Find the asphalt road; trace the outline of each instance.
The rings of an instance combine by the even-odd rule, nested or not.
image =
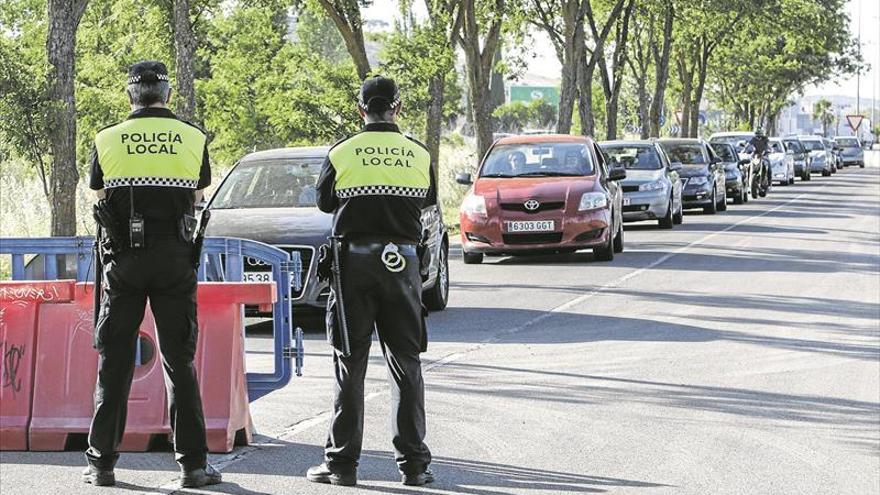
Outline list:
[[[880,494],[880,156],[873,152],[867,169],[848,168],[832,177],[775,189],[770,197],[712,216],[692,212],[674,231],[661,231],[651,224],[628,224],[625,252],[609,263],[594,262],[591,254],[521,258],[491,258],[482,266],[451,264],[452,292],[449,310],[429,317],[431,344],[425,360],[429,438],[438,482],[423,489],[406,489],[399,482],[391,451],[386,372],[376,347],[368,379],[365,448],[358,489],[312,485],[303,478],[306,468],[320,460],[328,416],[330,383],[330,355],[318,332],[309,333],[305,376],[251,405],[259,433],[256,444],[213,457],[228,481],[209,492],[293,494],[365,493],[504,494],[627,493]],[[169,452],[124,455],[117,469],[118,489],[97,489],[78,482],[81,453],[0,453],[0,491],[4,493],[168,493],[175,490],[175,465]],[[248,339],[250,367],[255,369],[266,365],[269,339],[254,331]],[[314,327],[314,318],[299,322]]]

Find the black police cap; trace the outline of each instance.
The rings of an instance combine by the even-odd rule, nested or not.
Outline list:
[[[364,81],[360,91],[358,104],[365,112],[372,113],[377,113],[393,109],[400,105],[400,98],[398,86],[393,79],[377,75],[373,77],[368,78]]]
[[[130,66],[128,70],[128,84],[153,83],[160,81],[170,81],[167,68],[164,63],[156,61],[141,61]]]

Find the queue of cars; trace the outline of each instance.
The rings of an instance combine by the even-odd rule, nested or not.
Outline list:
[[[676,138],[597,142],[587,137],[553,134],[506,136],[494,141],[475,174],[459,173],[456,181],[470,188],[461,205],[460,216],[462,256],[465,264],[480,264],[486,256],[564,253],[591,249],[596,260],[607,261],[624,250],[623,222],[656,221],[660,228],[669,229],[683,222],[683,210],[702,209],[707,215],[725,211],[729,203],[742,204],[757,196],[766,194],[768,188],[754,189],[755,177],[761,164],[752,160],[748,143],[755,135],[747,132],[713,134],[709,140]],[[772,182],[781,186],[792,185],[797,177],[809,181],[812,173],[832,174],[845,163],[864,165],[864,157],[853,151],[843,152],[844,147],[853,145],[845,137],[829,143],[816,136],[770,137],[767,157]]]
[[[683,222],[685,209],[702,209],[707,215],[726,210],[729,201],[740,205],[757,196],[750,186],[756,173],[743,148],[752,133],[721,133],[708,139],[663,139],[598,142],[583,136],[543,134],[510,135],[499,138],[486,154],[475,174],[459,173],[456,181],[471,188],[459,208],[463,263],[481,263],[485,256],[572,252],[591,249],[596,259],[608,261],[624,250],[624,222],[655,221],[660,229],[670,229]],[[207,235],[249,238],[298,254],[303,264],[301,279],[293,282],[293,304],[300,308],[323,308],[330,293],[327,283],[317,279],[317,251],[332,231],[332,216],[317,209],[315,184],[330,147],[301,147],[261,151],[245,155],[226,175],[206,206],[212,213]],[[832,174],[839,166],[864,165],[864,157],[857,139],[837,138],[832,145],[816,136],[791,136],[770,139],[774,181],[786,186],[797,176],[809,181],[810,173]],[[449,235],[438,204],[423,209],[422,222],[431,256],[429,275],[423,284],[423,302],[430,311],[445,309],[449,291]],[[245,259],[244,281],[271,281],[271,269],[257,260]],[[209,275],[222,280],[222,264],[208,268]]]

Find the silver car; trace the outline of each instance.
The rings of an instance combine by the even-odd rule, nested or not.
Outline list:
[[[611,167],[623,167],[628,175],[620,183],[623,193],[623,218],[625,222],[651,220],[656,220],[661,228],[671,229],[673,225],[683,223],[682,184],[678,173],[682,168],[682,163],[672,163],[659,145],[652,141],[608,141],[599,144]]]
[[[843,137],[839,136],[834,138],[835,143],[841,148],[841,156],[844,166],[857,165],[861,168],[865,168],[864,151],[858,138],[854,137]]]
[[[798,139],[809,153],[810,161],[810,169],[811,173],[820,173],[824,176],[830,176],[833,171],[833,166],[831,154],[824,144],[821,137],[805,135],[803,136],[798,136]]]

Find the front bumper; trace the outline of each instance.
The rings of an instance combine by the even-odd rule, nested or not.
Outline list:
[[[611,213],[607,207],[595,210],[563,215],[559,213],[548,215],[507,212],[500,216],[493,215],[489,216],[466,213],[460,215],[462,249],[468,253],[511,255],[535,252],[553,252],[586,249],[604,245],[613,234]],[[517,233],[507,233],[506,222],[523,220],[553,220],[556,228],[551,232]]]
[[[630,201],[628,205],[623,206],[623,219],[628,222],[633,221],[654,220],[665,217],[668,213],[669,201],[669,195],[668,191],[666,188],[654,191],[624,192],[624,199]]]
[[[737,196],[742,194],[744,187],[741,178],[738,177],[734,179],[725,179],[725,185],[726,191],[728,196]]]
[[[707,184],[706,186],[690,187],[686,187],[682,194],[683,206],[684,209],[699,208],[712,205],[712,189]]]
[[[794,170],[796,175],[798,175],[802,174],[806,165],[804,161],[795,161],[794,164]]]

